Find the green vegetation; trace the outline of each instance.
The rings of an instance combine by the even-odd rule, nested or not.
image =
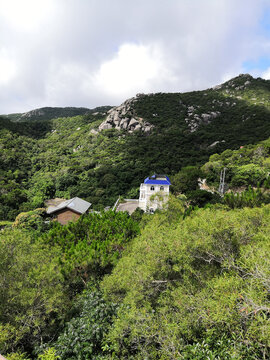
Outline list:
[[[236,151],[228,149],[219,155],[217,154],[212,155],[207,163],[202,167],[202,171],[207,175],[207,183],[217,186],[219,179],[220,171],[224,168],[226,168],[226,182],[229,188],[236,188],[241,187],[245,188],[249,185],[255,186],[262,186],[269,189],[270,156],[270,137],[268,139],[255,145],[247,145]]]
[[[22,230],[8,229],[0,233],[0,330],[0,353],[5,353],[10,351],[23,349],[27,351],[33,347],[36,342],[46,338],[52,334],[57,328],[64,313],[70,301],[65,294],[63,279],[58,261],[60,254],[60,249],[56,247],[53,248],[39,243],[33,243],[30,232],[26,232]]]
[[[108,214],[85,217],[75,223],[62,227],[57,225],[43,236],[31,240],[32,230],[6,230],[1,236],[1,280],[1,297],[0,320],[1,332],[0,351],[15,359],[104,359],[161,359],[181,358],[186,359],[259,359],[268,358],[270,354],[269,299],[269,257],[270,205],[261,208],[229,210],[221,205],[195,211],[185,217],[183,200],[172,197],[168,209],[153,216],[143,214],[141,233],[130,241],[137,231],[130,233],[129,228],[136,225],[127,214]],[[119,243],[120,232],[115,231],[119,226],[129,234],[117,256],[112,258],[106,234],[115,234],[110,241],[113,247]],[[88,258],[84,242],[84,236],[94,240],[89,244]],[[76,268],[77,275],[84,277],[79,287],[73,275]],[[111,266],[104,268],[109,259]],[[103,215],[105,224],[102,230]],[[107,230],[110,222],[111,230]]]
[[[42,237],[42,241],[53,246],[61,247],[61,254],[60,260],[62,268],[62,273],[64,274],[70,293],[82,290],[87,282],[92,281],[97,281],[110,271],[117,262],[128,241],[139,233],[139,227],[127,213],[117,213],[110,211],[100,214],[92,213],[86,216],[81,216],[77,222],[68,224],[64,227],[57,223]]]
[[[17,352],[33,354],[35,348],[44,347],[44,342],[52,341],[62,329],[64,322],[69,320],[78,309],[76,297],[88,284],[98,284],[105,274],[110,273],[112,268],[117,262],[128,243],[139,231],[138,225],[125,213],[108,212],[103,214],[91,214],[81,217],[77,222],[62,226],[56,223],[51,225],[51,229],[42,234],[39,227],[40,219],[32,214],[28,215],[27,221],[20,222],[21,217],[15,221],[13,229],[6,229],[0,233],[0,353]],[[96,311],[96,301],[100,304],[100,316],[102,316],[103,303],[98,292],[95,296],[88,292],[87,299],[92,299]],[[64,335],[60,338],[66,342]],[[38,226],[32,225],[35,220]],[[76,306],[72,308],[73,301]],[[80,304],[85,301],[81,299]],[[84,312],[82,316],[86,316]]]
[[[107,298],[123,304],[106,338],[109,351],[116,353],[116,358],[143,359],[182,359],[232,359],[260,359],[269,357],[270,336],[269,317],[269,237],[270,229],[269,224],[270,207],[229,211],[215,209],[201,210],[174,225],[164,223],[164,214],[154,217],[124,255],[111,274],[103,281],[102,286]]]
[[[161,94],[137,96],[133,111],[155,126],[151,133],[135,132],[131,134],[113,129],[95,132],[105,117],[102,110],[75,117],[13,123],[7,119],[0,119],[0,351],[8,360],[107,360],[111,359],[257,360],[270,358],[270,234],[270,165],[269,82],[241,75],[216,89],[184,94]],[[79,196],[93,203],[97,209],[113,204],[119,195],[130,197],[137,196],[139,183],[151,172],[168,173],[173,184],[167,207],[152,215],[143,213],[138,208],[131,216],[110,210],[90,213],[65,226],[45,220],[44,200],[50,198]],[[202,121],[194,132],[185,118],[206,119],[211,111],[221,113],[208,123]],[[226,193],[222,198],[218,193],[220,171],[226,167],[225,187]],[[198,177],[203,185],[199,189]]]
[[[99,210],[114,204],[119,195],[126,197],[137,196],[139,184],[150,173],[165,173],[171,176],[176,175],[182,168],[193,166],[199,167],[207,161],[210,155],[229,149],[235,149],[267,139],[270,135],[269,110],[270,103],[269,82],[245,76],[240,76],[223,85],[217,90],[212,89],[182,94],[159,94],[141,95],[133,101],[134,113],[155,126],[150,134],[135,132],[131,134],[113,129],[105,130],[97,134],[94,132],[105,118],[104,112],[109,107],[104,107],[97,111],[92,111],[85,115],[39,121],[11,122],[6,119],[0,119],[0,144],[1,148],[0,161],[0,220],[13,220],[20,213],[44,206],[44,200],[55,197],[68,198],[78,196],[92,203],[95,209]],[[240,184],[245,173],[254,172],[254,182],[260,181],[265,176],[260,171],[259,164],[254,168],[243,168],[235,178],[235,185]],[[190,123],[196,121],[196,115],[201,119],[196,131],[191,132]],[[211,121],[203,121],[203,116],[210,117]],[[216,166],[214,171],[219,172],[221,167]],[[249,85],[242,85],[249,81]]]
[[[38,109],[33,110],[25,113],[13,113],[15,114],[1,115],[5,118],[17,123],[20,122],[26,122],[30,120],[32,122],[37,122],[49,120],[62,117],[73,117],[79,115],[92,114],[96,112],[106,112],[112,107],[108,106],[101,106],[103,107],[98,107],[94,109],[90,109],[81,107],[46,107]]]
[[[94,359],[102,359],[101,355],[103,347],[103,341],[113,321],[113,317],[117,312],[117,305],[113,303],[107,302],[103,299],[101,292],[93,289],[91,289],[84,292],[75,305],[76,314],[66,325],[65,329],[56,341],[55,346],[57,353],[61,359]]]
[[[0,229],[8,226],[12,226],[13,222],[9,221],[0,221]]]
[[[250,145],[242,147],[238,150],[233,151],[228,149],[219,155],[217,154],[211,155],[209,161],[200,169],[207,180],[207,184],[213,189],[217,189],[219,183],[220,171],[225,168],[226,172],[226,191],[223,202],[231,208],[254,207],[270,203],[270,148],[270,138],[255,145]]]

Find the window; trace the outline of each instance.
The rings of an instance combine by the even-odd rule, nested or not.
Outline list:
[[[164,186],[160,186],[160,191],[164,191]]]
[[[152,185],[150,189],[152,191],[156,190],[154,189],[156,188]]]

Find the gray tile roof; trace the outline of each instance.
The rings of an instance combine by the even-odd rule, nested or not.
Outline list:
[[[86,212],[89,208],[91,205],[91,203],[77,197],[74,197],[74,198],[67,200],[66,200],[62,202],[56,206],[49,206],[47,210],[47,214],[52,214],[60,210],[62,210],[66,208],[70,210],[72,210],[80,214],[82,214]]]

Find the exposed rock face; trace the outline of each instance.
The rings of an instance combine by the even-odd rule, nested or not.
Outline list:
[[[239,90],[245,90],[251,83],[253,79],[253,78],[251,75],[247,74],[240,74],[240,75],[230,80],[223,84],[218,85],[213,87],[212,89],[215,90],[227,89],[228,91],[227,93],[229,93],[229,89],[238,91]]]
[[[41,109],[37,109],[30,111],[22,114],[21,117],[26,118],[31,118],[33,116],[42,116],[46,113]]]
[[[150,132],[154,126],[136,115],[134,108],[134,102],[136,102],[136,98],[132,98],[125,101],[124,103],[117,107],[115,107],[108,111],[108,115],[104,122],[99,126],[99,131],[114,128],[118,130],[125,130],[131,133],[135,131],[140,130],[146,133]],[[141,95],[138,93],[137,97]]]
[[[208,147],[211,148],[217,145],[217,144],[227,142],[224,140],[220,140],[222,141],[216,141],[209,145]]]
[[[221,96],[223,97],[214,99],[213,98],[206,102],[206,105],[210,108],[212,108],[212,111],[208,110],[209,111],[203,113],[200,105],[186,105],[187,111],[185,120],[191,132],[197,131],[200,126],[210,124],[213,120],[217,118],[222,114],[224,109],[227,113],[232,107],[237,106],[239,100],[243,100],[242,92],[249,88],[251,88],[254,81],[253,77],[248,74],[240,74],[240,75],[228,81],[223,84],[217,85],[211,89],[223,95]],[[262,101],[257,103],[265,105],[265,100],[263,98]],[[253,101],[258,101],[255,97],[250,99]],[[207,93],[204,93],[203,96],[207,96]],[[244,121],[248,120],[248,118],[241,120]],[[256,105],[256,102],[253,104]]]
[[[98,133],[99,132],[94,129],[91,129],[90,133],[94,135],[97,135]]]
[[[87,108],[79,107],[45,107],[37,109],[32,110],[28,112],[23,113],[7,114],[6,116],[13,122],[36,121],[40,121],[53,119],[65,117],[71,117],[79,115],[92,114],[93,111],[97,109],[103,109],[106,111],[112,107],[105,106],[105,107],[96,108],[92,110]]]
[[[200,125],[204,124],[205,125],[209,124],[212,120],[216,118],[221,114],[219,111],[199,114],[199,106],[188,106],[187,109],[187,116],[188,116],[185,120],[187,124],[190,129],[190,132],[194,132],[198,129]]]

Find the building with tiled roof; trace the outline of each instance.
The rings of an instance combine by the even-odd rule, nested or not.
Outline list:
[[[57,221],[63,225],[67,224],[69,221],[73,221],[77,220],[80,216],[88,211],[91,205],[91,203],[77,197],[68,200],[64,200],[60,202],[55,205],[55,204],[48,206],[47,210],[47,214],[56,217]]]

